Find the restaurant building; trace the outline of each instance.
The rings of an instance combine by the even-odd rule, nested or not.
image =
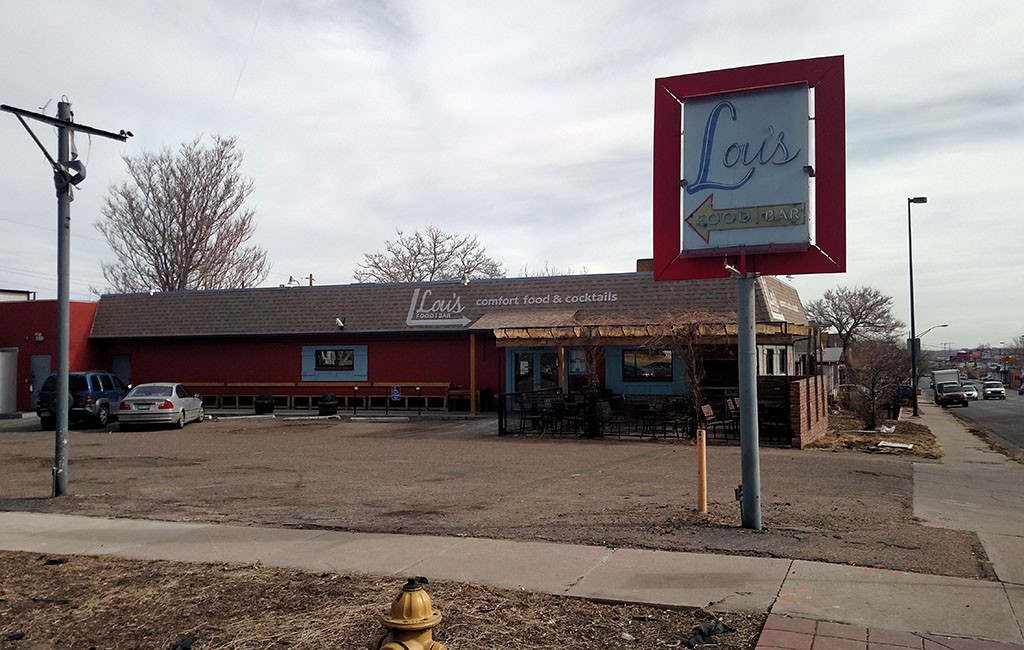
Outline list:
[[[250,409],[259,395],[272,395],[278,408],[309,409],[327,392],[338,397],[342,410],[495,411],[507,395],[549,389],[569,394],[594,383],[604,395],[687,396],[691,389],[676,336],[681,323],[702,323],[695,341],[702,349],[704,399],[713,402],[737,395],[736,322],[736,282],[732,279],[656,282],[650,272],[616,274],[483,279],[416,283],[334,285],[103,295],[98,302],[71,304],[71,370],[109,368],[127,382],[181,381],[203,395],[209,409]],[[821,435],[824,406],[815,398],[811,409],[800,394],[815,391],[814,372],[818,333],[808,322],[796,290],[774,277],[758,278],[755,301],[760,392],[787,401],[796,439]],[[15,391],[18,410],[34,408],[32,391],[55,365],[55,301],[0,302],[0,349],[17,357]],[[792,412],[808,411],[806,427],[795,421]]]

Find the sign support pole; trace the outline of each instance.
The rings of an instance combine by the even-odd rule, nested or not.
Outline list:
[[[740,412],[741,464],[742,483],[741,488],[741,522],[743,527],[761,530],[759,453],[756,339],[754,308],[756,273],[744,273],[737,278],[738,356],[738,368]]]

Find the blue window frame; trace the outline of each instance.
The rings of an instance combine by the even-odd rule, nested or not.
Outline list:
[[[366,381],[368,377],[368,355],[367,346],[353,345],[321,345],[317,346],[303,346],[302,351],[302,381]]]

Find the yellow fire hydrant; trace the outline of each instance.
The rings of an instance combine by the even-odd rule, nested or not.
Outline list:
[[[433,609],[431,599],[422,586],[429,581],[424,577],[413,577],[408,579],[401,591],[392,603],[389,616],[382,616],[382,623],[390,631],[368,646],[370,650],[446,650],[446,646],[432,640],[432,629],[440,623],[442,616],[438,611]]]

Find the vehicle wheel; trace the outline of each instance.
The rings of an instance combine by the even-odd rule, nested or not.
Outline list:
[[[54,417],[41,417],[40,420],[40,425],[42,430],[54,430],[56,427],[56,421]]]
[[[176,428],[183,429],[185,425],[186,421],[185,414],[184,410],[181,410],[178,418],[176,422]]]
[[[196,421],[201,422],[205,420],[205,409],[201,406],[198,412],[198,416]]]
[[[110,419],[110,411],[108,405],[101,405],[94,419],[97,426],[102,427],[106,427]]]

